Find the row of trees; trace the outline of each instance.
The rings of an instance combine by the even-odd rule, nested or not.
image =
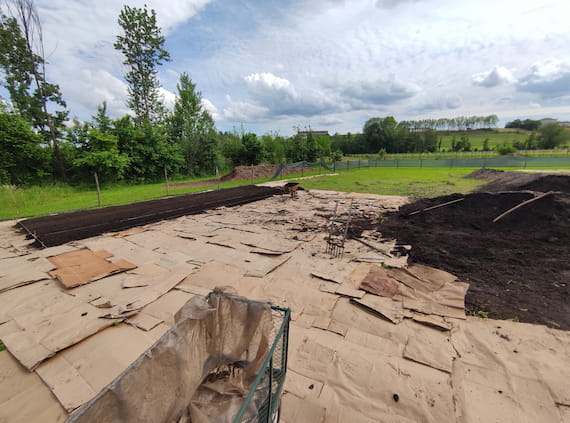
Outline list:
[[[405,120],[399,122],[399,126],[413,131],[432,130],[463,130],[489,128],[496,127],[499,120],[498,116],[493,114],[494,115],[482,116],[460,116],[452,118],[427,119],[417,120]]]

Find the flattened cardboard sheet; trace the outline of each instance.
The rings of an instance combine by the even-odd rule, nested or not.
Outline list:
[[[373,294],[385,297],[392,297],[397,293],[399,282],[389,276],[387,270],[379,266],[372,266],[369,271],[369,272],[362,281],[359,288]]]
[[[377,295],[366,294],[362,299],[351,299],[351,303],[363,308],[368,311],[377,314],[395,324],[399,323],[404,319],[404,314],[401,302],[395,301],[389,298],[376,296]]]
[[[0,265],[0,293],[9,290],[25,285],[42,280],[49,279],[49,271],[56,267],[44,258],[27,255],[2,259]]]
[[[71,288],[106,277],[107,276],[136,268],[137,266],[125,260],[119,260],[111,262],[106,259],[113,255],[104,250],[94,252],[88,249],[83,249],[74,251],[47,258],[51,263],[58,267],[56,270],[49,272],[51,276],[58,279],[65,288]]]

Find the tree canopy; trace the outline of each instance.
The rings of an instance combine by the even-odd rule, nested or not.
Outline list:
[[[143,126],[145,121],[154,122],[161,118],[163,113],[163,106],[158,90],[160,86],[158,76],[157,66],[162,65],[163,61],[170,61],[170,55],[164,48],[165,40],[157,23],[155,10],[148,10],[146,5],[142,8],[132,7],[125,5],[119,15],[118,22],[124,33],[117,37],[114,47],[123,53],[124,57],[123,64],[128,68],[124,76],[128,84],[128,95],[127,106],[134,112],[136,124]]]

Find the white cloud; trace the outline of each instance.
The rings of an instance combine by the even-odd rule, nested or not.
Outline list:
[[[266,119],[269,108],[258,106],[247,102],[239,101],[234,101],[229,95],[225,97],[229,107],[224,108],[224,118],[229,121],[236,122],[256,122],[263,121]]]
[[[214,120],[214,121],[218,121],[222,119],[223,118],[218,109],[211,101],[203,97],[201,102],[203,107],[208,111]]]
[[[172,92],[167,90],[162,87],[158,88],[159,95],[162,99],[164,106],[169,110],[173,110],[177,95]]]
[[[389,105],[414,96],[421,90],[413,84],[405,84],[399,81],[394,74],[390,79],[380,79],[373,81],[364,81],[352,82],[343,89],[342,94],[349,103],[356,107],[375,106]]]
[[[488,87],[494,87],[503,84],[508,84],[516,82],[516,80],[513,76],[510,70],[504,67],[500,66],[495,66],[490,71],[476,74],[472,77],[473,84],[477,86]]]
[[[463,105],[463,101],[461,97],[457,95],[451,95],[447,96],[436,96],[432,98],[428,98],[423,100],[418,105],[413,108],[414,111],[418,113],[428,113],[434,111],[440,111],[444,114],[448,114],[450,110],[458,109]]]
[[[286,115],[293,116],[312,116],[329,111],[338,110],[338,107],[322,92],[312,89],[308,89],[298,92],[290,81],[267,72],[261,73],[252,73],[244,78],[248,89],[249,94],[255,103],[267,109],[268,116],[282,116]]]
[[[552,98],[570,95],[570,62],[566,61],[548,61],[543,63],[533,65],[528,73],[520,79],[517,86],[519,90],[536,94],[542,97],[548,97]]]

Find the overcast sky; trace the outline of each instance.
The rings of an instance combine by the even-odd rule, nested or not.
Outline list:
[[[166,102],[172,102],[180,72],[187,72],[202,93],[205,104],[213,115],[218,129],[230,130],[241,125],[260,134],[275,130],[284,135],[292,135],[294,126],[344,133],[359,131],[369,117],[392,115],[396,120],[498,114],[502,124],[514,118],[549,116],[570,121],[570,2],[566,0],[313,0],[309,1],[293,0],[139,0],[127,2],[132,6],[147,6],[156,10],[172,60],[159,69]],[[106,100],[113,118],[126,113],[122,58],[112,47],[119,29],[117,18],[123,3],[115,0],[36,0],[44,30],[46,53],[49,57],[48,79],[60,85],[72,116],[87,120],[95,113],[97,105]]]

